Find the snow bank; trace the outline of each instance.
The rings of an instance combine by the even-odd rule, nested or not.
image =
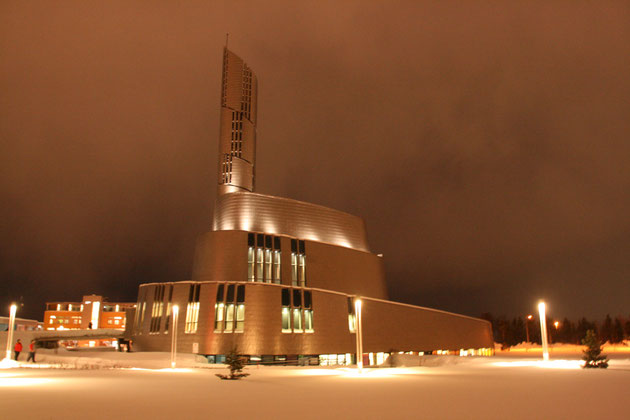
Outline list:
[[[37,364],[44,364],[50,367],[85,369],[137,368],[153,369],[170,368],[171,364],[170,353],[160,352],[134,352],[130,353],[113,351],[101,351],[92,349],[80,350],[68,350],[64,348],[57,349],[38,349],[36,356]],[[193,354],[177,354],[177,367],[194,368],[209,367],[206,357]]]

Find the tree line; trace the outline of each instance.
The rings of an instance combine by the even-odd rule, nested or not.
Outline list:
[[[584,317],[574,321],[565,318],[561,320],[547,317],[547,326],[549,343],[581,344],[581,340],[585,337],[588,330],[594,330],[601,342],[619,343],[626,339],[630,340],[630,318],[617,317],[613,319],[609,314],[603,321],[599,322],[588,320]],[[529,342],[541,344],[540,324],[537,316],[525,317],[515,317],[510,319],[504,316],[496,317],[489,313],[483,313],[480,318],[490,321],[493,329],[494,341],[508,347],[529,341]]]

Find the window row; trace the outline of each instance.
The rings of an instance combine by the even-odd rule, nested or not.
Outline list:
[[[283,288],[281,294],[281,318],[282,332],[289,333],[314,332],[313,323],[313,317],[312,298],[311,291]]]
[[[79,312],[83,311],[83,305],[81,304],[65,304],[49,303],[46,307],[48,311],[68,311]]]
[[[217,293],[215,307],[215,320],[214,331],[217,332],[229,333],[234,332],[238,333],[244,331],[245,313],[245,286],[231,284],[226,287],[221,283],[217,288]]]
[[[251,70],[246,66],[243,72],[241,107],[241,110],[246,112],[246,117],[251,120],[251,111],[252,79],[252,74]]]
[[[281,259],[280,238],[275,236],[269,235],[248,233],[248,281],[272,283],[281,284]]]
[[[221,183],[231,183],[232,167],[232,155],[228,153],[223,155],[221,166]]]

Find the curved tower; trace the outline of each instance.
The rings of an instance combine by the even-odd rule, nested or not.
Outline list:
[[[219,148],[219,158],[218,195],[231,192],[254,192],[255,182],[256,128],[257,110],[257,80],[256,76],[243,60],[225,47],[223,54],[221,106]]]

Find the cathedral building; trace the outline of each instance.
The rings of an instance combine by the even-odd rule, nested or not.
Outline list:
[[[175,304],[178,308],[177,347],[179,352],[198,353],[218,362],[233,348],[253,362],[281,362],[302,361],[306,363],[337,364],[353,363],[357,348],[357,332],[361,335],[363,358],[366,364],[377,364],[389,352],[491,354],[493,345],[491,326],[487,321],[457,314],[389,301],[382,256],[372,252],[368,244],[365,223],[360,217],[314,204],[255,192],[256,164],[257,76],[244,61],[226,47],[223,54],[217,197],[215,205],[212,230],[199,237],[191,280],[165,283],[149,283],[140,285],[136,314],[127,331],[133,336],[135,350],[168,352],[171,347]]]

